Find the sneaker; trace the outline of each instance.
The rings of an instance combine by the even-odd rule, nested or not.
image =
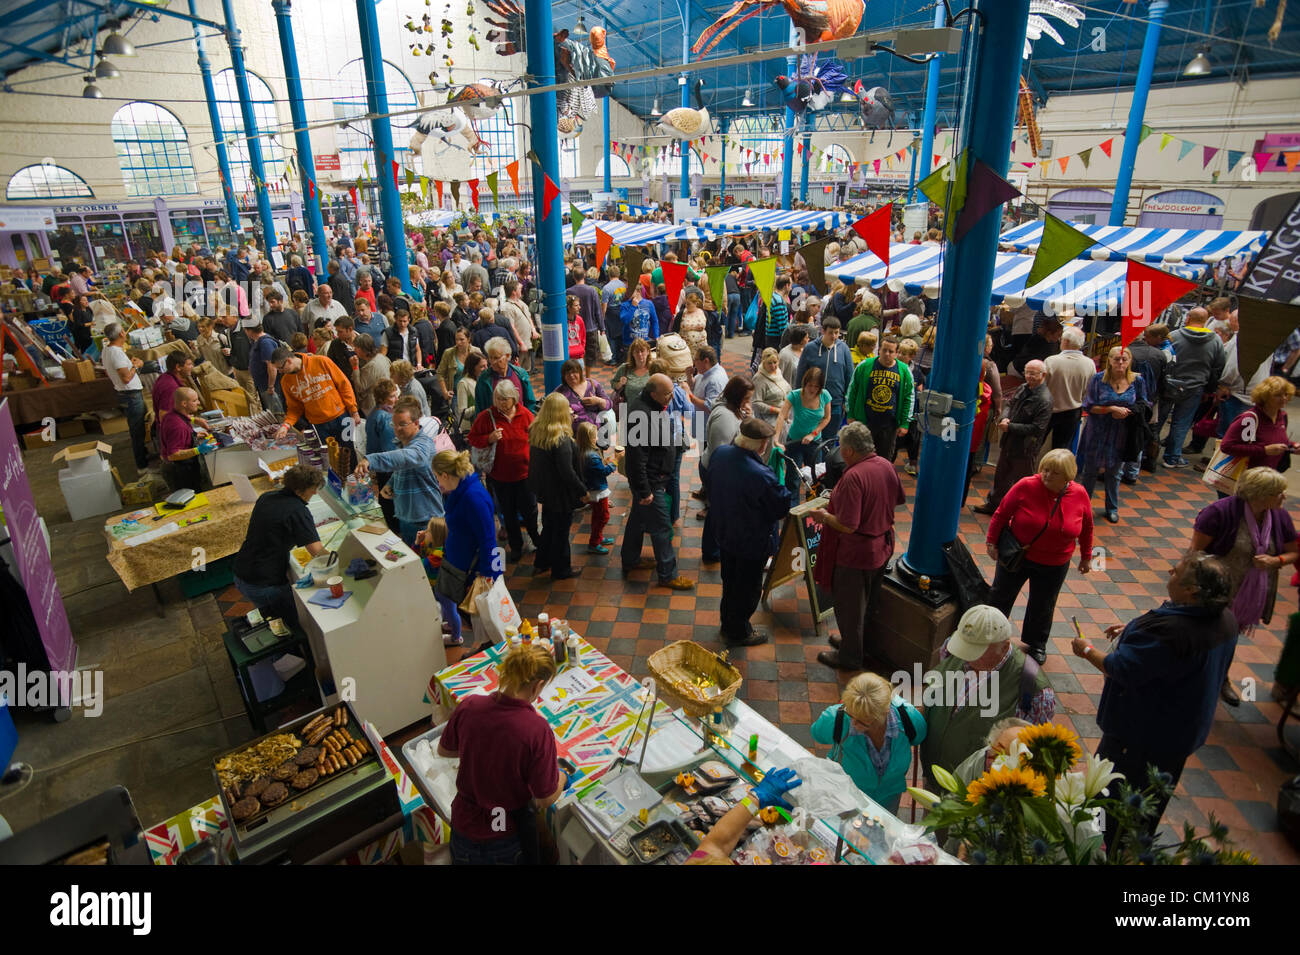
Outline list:
[[[606,546],[594,545],[588,545],[585,552],[590,555],[606,555],[610,553],[610,548]]]
[[[611,537],[604,537],[600,542],[602,546],[608,547],[613,545],[617,541]]]
[[[917,468],[915,464],[910,462],[905,465],[904,470],[906,474],[914,476],[917,474]]]
[[[747,647],[760,645],[768,642],[768,636],[760,631],[751,630],[747,637],[741,640],[732,640],[724,638],[725,645],[729,648]]]
[[[462,646],[464,645],[464,641],[463,637],[452,638],[448,636],[444,636],[443,643],[446,648]]]
[[[658,580],[657,585],[661,587],[665,587],[674,590],[688,590],[695,588],[695,582],[681,576],[668,580]]]
[[[1165,458],[1163,462],[1164,466],[1171,469],[1185,469],[1191,466],[1190,462],[1185,458],[1179,458],[1175,460]]]
[[[626,575],[635,571],[654,569],[657,565],[655,558],[642,558],[632,565],[626,565],[622,567],[623,574]]]
[[[1124,485],[1136,486],[1138,483],[1138,478],[1135,476],[1122,476],[1120,480]]]

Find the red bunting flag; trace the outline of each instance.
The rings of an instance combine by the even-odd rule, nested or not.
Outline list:
[[[400,166],[398,161],[394,160],[391,163],[393,182],[395,190],[400,190],[399,177]]]
[[[677,310],[681,293],[687,273],[687,267],[684,262],[660,262],[670,310],[675,313]]]
[[[443,202],[443,190],[444,184],[442,180],[435,180],[435,187],[438,200],[438,204],[439,208],[442,208]]]
[[[1253,154],[1257,172],[1261,173],[1264,172],[1273,160],[1273,153],[1265,151],[1260,151]],[[1208,165],[1208,159],[1202,166]],[[1206,150],[1210,147],[1202,147]]]
[[[1203,169],[1207,167],[1219,150],[1217,147],[1203,146]]]
[[[468,184],[470,191],[471,201],[476,212],[479,210],[479,179],[475,178],[468,180]]]
[[[861,219],[852,224],[852,228],[867,244],[869,250],[886,265],[886,275],[889,269],[889,243],[893,209],[893,203],[888,203]]]
[[[513,190],[517,199],[520,195],[519,188],[519,160],[516,160],[506,166],[506,170],[510,178]]]
[[[1122,308],[1122,341],[1129,344],[1172,303],[1189,291],[1197,287],[1197,283],[1129,259]]]
[[[880,173],[880,169],[881,161],[882,160],[878,159],[873,160],[874,172],[878,177]]]
[[[544,181],[543,206],[543,222],[549,217],[554,199],[559,196],[561,191],[552,179],[543,171]]]
[[[598,227],[595,228],[596,237],[596,267],[599,268],[603,267],[604,261],[613,242],[612,236],[611,236]]]
[[[1113,137],[1099,144],[1099,146],[1107,157],[1111,157],[1112,153]]]
[[[309,199],[315,199],[316,193],[316,187],[315,182],[308,178]]]
[[[357,188],[353,186],[349,188],[349,193],[354,206],[354,210],[359,218],[360,215],[359,210],[359,200]]]

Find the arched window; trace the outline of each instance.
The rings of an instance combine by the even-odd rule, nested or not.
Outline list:
[[[681,165],[680,142],[667,146],[666,152],[655,153],[651,171],[652,176],[661,176],[665,174],[680,177]],[[703,167],[697,151],[693,147],[690,151],[690,175],[703,175]]]
[[[253,191],[252,169],[234,71],[225,68],[214,77],[214,84],[217,106],[223,134],[227,141],[227,148],[231,172],[231,188],[237,194]],[[265,179],[272,186],[278,188],[287,165],[286,152],[277,139],[266,134],[276,130],[279,124],[272,92],[267,84],[256,74],[249,72],[247,77],[254,116],[259,134]]]
[[[473,175],[483,181],[491,172],[499,172],[516,158],[517,152],[516,130],[514,126],[514,101],[506,98],[491,119],[474,122],[479,138],[487,144],[485,149],[476,154],[473,166]],[[489,80],[481,78],[480,83],[491,85]]]
[[[168,110],[150,102],[133,102],[124,106],[114,114],[111,129],[127,194],[134,197],[175,195],[198,192],[197,180],[185,129],[178,119]]]
[[[28,199],[93,197],[93,191],[83,179],[72,171],[52,163],[26,166],[13,173],[9,180],[6,193],[6,199]]]
[[[340,157],[340,169],[336,176],[346,183],[363,175],[365,163],[369,163],[371,178],[377,178],[382,172],[391,175],[391,170],[375,170],[375,156],[369,120],[358,120],[337,131],[336,141]],[[335,83],[333,110],[336,121],[355,120],[368,112],[363,60],[355,59],[344,65]],[[389,112],[412,109],[419,105],[411,81],[399,67],[385,60],[383,67]],[[411,133],[405,126],[414,124],[414,114],[398,118],[392,129],[395,158],[403,168],[408,168],[417,173],[421,172],[408,146]]]
[[[834,143],[824,149],[819,166],[820,172],[840,172],[846,168],[846,164],[850,166],[854,161],[848,150],[842,144]]]
[[[731,126],[732,135],[738,137],[741,151],[733,160],[740,166],[743,175],[769,175],[779,172],[782,167],[781,155],[785,146],[780,117],[738,117]],[[732,160],[730,152],[728,158]]]
[[[612,178],[625,177],[630,177],[632,174],[627,162],[621,156],[612,153],[607,157],[598,162],[595,174],[598,177],[603,177],[605,170],[606,162],[610,162],[610,174]]]

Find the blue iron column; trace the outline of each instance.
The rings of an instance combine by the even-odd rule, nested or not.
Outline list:
[[[1149,7],[1147,28],[1132,97],[1128,121],[1124,137],[1124,145],[1117,173],[1115,189],[1108,224],[1112,226],[1122,226],[1125,221],[1137,151],[1140,141],[1146,106],[1156,58],[1163,19],[1168,6],[1167,0],[1152,0]]]
[[[222,0],[233,73],[235,78],[250,164],[265,244],[264,252],[269,258],[271,250],[277,245],[256,117],[252,105],[243,54],[242,38],[235,20],[232,0]]]
[[[367,89],[367,109],[370,114],[376,167],[376,181],[380,195],[380,212],[390,260],[389,277],[399,277],[404,292],[411,292],[403,216],[392,166],[397,157],[393,146],[384,72],[384,64],[375,11],[375,0],[357,0],[358,21]]]
[[[223,198],[231,232],[238,232],[240,228],[238,208],[234,198],[230,166],[211,73],[211,66],[206,54],[202,33],[198,23],[193,23],[194,37],[214,141],[217,161],[223,184]],[[190,15],[197,18],[195,0],[189,0]]]
[[[805,130],[803,141],[803,147],[800,180],[800,202],[807,202],[808,195],[812,132],[810,128]]]
[[[691,154],[689,141],[682,141],[681,146],[682,153],[681,163],[680,196],[684,198],[690,198],[690,160]],[[680,0],[680,11],[683,29],[683,66],[690,62],[690,0]],[[684,70],[678,79],[681,86],[681,107],[691,108],[689,75]]]
[[[927,423],[941,433],[926,429],[909,546],[901,570],[936,577],[949,575],[941,545],[955,538],[967,463],[986,328],[1001,216],[1000,206],[988,212],[965,236],[946,245],[936,353],[927,387],[930,397],[948,395],[966,405],[950,413],[956,423],[941,424],[948,415],[935,415]],[[979,159],[1002,177],[1007,173],[1023,45],[1026,34],[1030,0],[987,0],[979,5],[985,20],[963,96],[961,134],[972,163]]]
[[[792,108],[787,107],[784,112],[781,208],[789,211],[792,206],[792,190],[794,143],[794,127],[797,119]],[[791,56],[786,58],[788,75],[793,78],[797,73],[797,56]],[[795,44],[797,37],[796,28],[791,26],[791,44]]]
[[[910,203],[914,202],[916,192],[917,178],[918,151],[913,144],[911,151],[911,169],[909,178],[909,182],[907,202]]]
[[[538,264],[538,280],[542,293],[542,331],[545,391],[549,393],[562,384],[560,369],[568,357],[566,290],[563,261],[562,212],[554,207],[548,216],[544,203],[545,183],[543,174],[559,183],[559,155],[556,93],[530,93],[530,112],[532,123],[532,146],[541,168],[532,168],[532,189]],[[525,33],[536,40],[527,44],[527,71],[533,88],[555,85],[554,47],[550,39],[554,34],[549,0],[525,0]]]
[[[607,195],[612,191],[611,174],[611,118],[610,114],[611,98],[606,95],[603,99],[603,140],[604,144],[603,161],[604,165],[603,184],[603,190]]]
[[[316,257],[315,270],[319,282],[327,279],[326,264],[328,257],[328,246],[319,202],[311,200],[309,183],[314,172],[314,163],[304,104],[291,19],[291,0],[273,0],[272,5],[276,16],[292,121],[294,126],[295,143],[300,175],[300,186],[306,217]]]
[[[723,115],[719,120],[722,137],[721,156],[721,164],[720,162],[721,175],[719,191],[719,209],[725,208],[726,172],[726,158],[727,142],[729,127],[729,118]]]
[[[919,164],[921,178],[928,176],[933,171],[933,145],[934,141],[942,57],[936,54],[929,62],[922,125],[922,144]],[[934,25],[936,29],[946,26],[946,9],[944,3],[936,3]],[[909,201],[913,200],[917,160],[914,152],[913,161],[913,186],[909,193]],[[987,28],[984,36],[988,38]]]

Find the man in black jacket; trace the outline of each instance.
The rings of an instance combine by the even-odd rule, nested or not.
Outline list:
[[[677,575],[667,490],[672,483],[677,462],[675,440],[671,419],[666,409],[673,396],[673,382],[667,375],[657,374],[651,376],[643,392],[629,407],[627,414],[625,445],[625,469],[634,500],[624,529],[621,559],[624,576],[635,570],[656,568],[659,585],[676,590],[692,589],[695,582]],[[655,554],[653,559],[640,557],[644,537],[649,532]]]
[[[1001,432],[1000,451],[992,489],[986,504],[971,508],[976,514],[992,515],[1003,497],[1017,481],[1034,473],[1035,463],[1052,416],[1052,397],[1045,383],[1046,370],[1043,362],[1036,359],[1030,361],[1024,366],[1025,382],[1013,395],[1006,413],[999,422]]]

